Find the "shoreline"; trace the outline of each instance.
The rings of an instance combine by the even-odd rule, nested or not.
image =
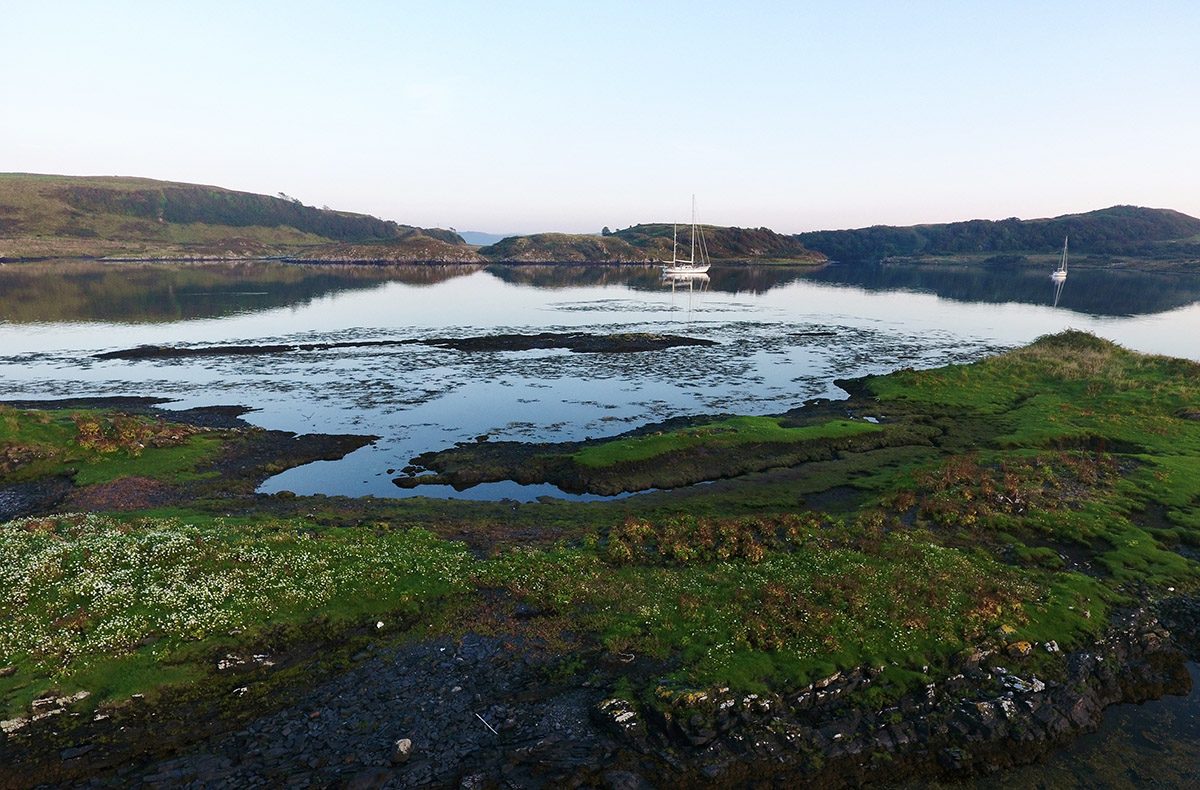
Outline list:
[[[139,697],[92,715],[71,700],[45,705],[36,722],[6,721],[0,747],[0,788],[147,786],[166,788],[231,786],[496,788],[541,786],[682,787],[737,788],[801,781],[822,789],[914,779],[963,779],[1033,762],[1098,726],[1106,707],[1186,694],[1192,688],[1184,653],[1149,610],[1129,612],[1097,643],[1058,657],[1066,671],[1063,680],[1044,682],[1020,672],[1020,659],[1004,653],[1005,672],[979,650],[965,656],[959,672],[880,711],[853,704],[853,693],[871,685],[870,668],[840,673],[787,696],[659,691],[671,703],[661,712],[606,696],[603,686],[642,658],[604,654],[589,657],[596,670],[585,681],[562,682],[547,674],[551,658],[534,644],[507,637],[462,636],[381,646],[367,645],[333,672],[306,672],[308,683],[277,684],[295,656],[231,656],[209,699],[151,702]],[[1193,618],[1200,614],[1197,598],[1185,600]],[[203,724],[205,711],[226,717]],[[409,740],[401,755],[396,742]]]
[[[295,255],[216,255],[212,254],[135,256],[129,255],[108,256],[97,254],[47,254],[35,255],[0,256],[0,265],[80,261],[120,264],[280,263],[309,266],[500,266],[513,267],[542,266],[623,267],[636,266],[655,268],[663,264],[661,260],[643,258],[591,260],[581,259],[562,259],[554,257],[519,259],[477,257],[364,257],[356,256],[310,257]],[[828,266],[930,266],[1022,271],[1043,269],[1054,262],[1052,257],[1033,252],[1019,253],[1030,258],[1018,263],[994,263],[979,255],[977,260],[951,256],[909,257],[900,256],[876,260],[842,261],[831,259],[713,259],[716,266],[748,267],[757,266],[814,268]],[[1088,271],[1121,271],[1188,274],[1200,271],[1200,261],[1187,259],[1167,260],[1114,255],[1110,261],[1072,260],[1070,269]]]

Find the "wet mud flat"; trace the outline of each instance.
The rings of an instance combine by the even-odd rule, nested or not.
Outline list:
[[[662,350],[676,347],[717,345],[712,340],[654,333],[637,332],[600,335],[582,332],[565,333],[543,332],[534,334],[503,334],[457,338],[400,339],[339,341],[311,343],[271,344],[233,344],[210,346],[144,346],[95,354],[96,359],[114,359],[135,360],[237,355],[263,355],[306,351],[422,345],[461,351],[522,351],[540,349],[562,349],[579,353],[624,353]]]

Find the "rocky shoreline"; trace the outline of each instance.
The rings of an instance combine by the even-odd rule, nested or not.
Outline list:
[[[243,713],[236,723],[220,723],[201,705],[139,700],[93,713],[75,699],[43,702],[38,721],[4,721],[0,760],[0,789],[121,787],[144,788],[298,787],[327,788],[515,788],[782,787],[796,784],[830,789],[915,776],[966,777],[1028,762],[1098,726],[1105,706],[1189,692],[1188,656],[1150,611],[1143,609],[1114,616],[1110,632],[1087,649],[1063,654],[1053,642],[1037,646],[1021,642],[962,652],[952,675],[877,711],[856,696],[878,679],[878,668],[864,667],[832,676],[788,695],[733,694],[724,689],[690,690],[660,685],[653,700],[634,702],[610,696],[613,681],[624,674],[654,672],[636,656],[591,655],[586,670],[561,679],[555,658],[532,645],[498,637],[472,636],[366,649],[346,668],[290,692],[285,704],[255,695],[277,659],[270,656],[227,656],[218,665],[226,700]],[[1164,605],[1177,622],[1195,622],[1200,609],[1190,597]],[[1036,663],[1057,679],[1043,680],[1027,669]]]

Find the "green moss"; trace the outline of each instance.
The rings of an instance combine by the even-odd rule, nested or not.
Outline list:
[[[723,449],[751,443],[789,443],[823,439],[832,439],[880,431],[880,426],[866,422],[835,420],[814,426],[794,427],[781,427],[779,417],[734,417],[729,419],[688,428],[646,436],[628,437],[586,447],[573,454],[572,458],[583,467],[600,467],[632,461],[643,461],[672,452],[701,446]]]
[[[213,478],[218,474],[214,471],[196,473],[196,468],[203,462],[215,457],[225,444],[218,436],[192,436],[186,445],[170,448],[150,448],[133,457],[126,455],[114,455],[96,459],[79,469],[74,478],[76,485],[88,485],[108,482],[125,477],[137,476],[155,479],[181,481]]]
[[[78,486],[102,483],[130,476],[140,476],[164,480],[191,480],[215,476],[212,472],[201,474],[195,472],[196,467],[217,455],[230,434],[224,431],[207,431],[134,415],[86,410],[61,410],[47,411],[0,408],[0,479],[16,482],[57,474],[72,473]]]

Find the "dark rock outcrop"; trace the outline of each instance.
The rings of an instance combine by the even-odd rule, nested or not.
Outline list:
[[[787,695],[759,695],[660,687],[653,704],[636,704],[606,695],[596,673],[573,683],[553,683],[539,652],[500,638],[469,637],[368,651],[346,672],[294,693],[284,707],[223,725],[194,707],[137,701],[104,713],[72,712],[71,700],[55,702],[54,714],[20,725],[7,722],[0,746],[0,788],[61,787],[456,787],[507,788],[575,786],[626,788],[693,786],[730,788],[782,782],[832,788],[912,775],[960,777],[1036,760],[1043,753],[1098,725],[1104,707],[1119,702],[1136,702],[1190,689],[1184,654],[1150,613],[1132,612],[1090,649],[1066,654],[1050,642],[1032,648],[1055,679],[1041,680],[1024,666],[1034,659],[989,648],[962,652],[955,673],[876,711],[855,694],[883,681],[878,667],[840,672]],[[229,700],[252,701],[265,661],[231,667]],[[605,671],[609,680],[626,665],[612,663]]]

